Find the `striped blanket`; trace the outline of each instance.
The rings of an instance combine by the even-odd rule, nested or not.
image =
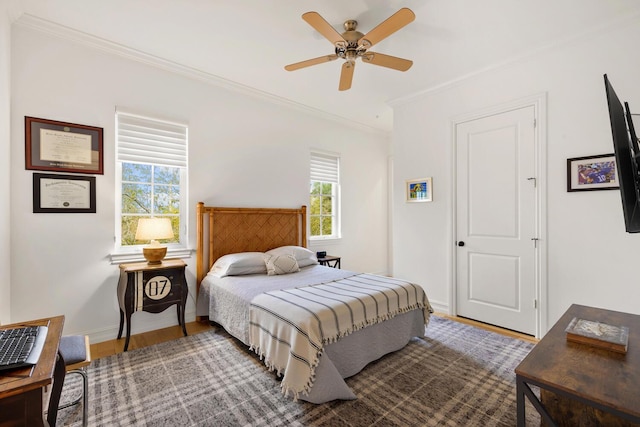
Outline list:
[[[296,401],[300,393],[308,394],[314,382],[315,369],[323,352],[324,346],[365,327],[378,323],[414,309],[422,309],[426,325],[432,310],[422,287],[399,279],[369,274],[360,274],[321,284],[268,292],[258,295],[251,300],[249,334],[250,348],[258,354],[268,368],[284,375],[281,384],[284,395],[291,393]]]

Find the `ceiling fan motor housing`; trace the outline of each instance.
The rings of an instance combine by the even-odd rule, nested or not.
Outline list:
[[[364,36],[364,34],[356,30],[357,24],[357,20],[346,20],[343,25],[346,31],[341,34],[346,44],[341,41],[335,43],[335,53],[341,58],[349,60],[354,60],[366,52],[368,42],[367,40],[363,40],[363,44],[359,44],[359,42]]]

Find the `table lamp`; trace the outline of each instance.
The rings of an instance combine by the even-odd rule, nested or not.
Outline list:
[[[149,265],[156,264],[161,264],[162,260],[166,256],[167,247],[158,242],[159,239],[172,239],[174,236],[170,219],[168,218],[161,218],[153,217],[151,218],[140,218],[138,222],[135,238],[137,240],[143,240],[150,241],[149,245],[143,247],[143,254]]]

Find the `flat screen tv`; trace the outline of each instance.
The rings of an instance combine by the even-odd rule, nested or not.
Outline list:
[[[640,232],[640,178],[638,166],[639,156],[638,143],[628,103],[623,106],[605,73],[604,79],[615,155],[626,231],[630,233]]]

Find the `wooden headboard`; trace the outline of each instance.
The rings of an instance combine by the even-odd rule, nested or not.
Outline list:
[[[306,205],[296,209],[272,208],[248,208],[214,207],[206,206],[200,201],[197,205],[197,220],[196,224],[197,242],[197,292],[199,292],[200,283],[209,271],[214,262],[221,256],[232,253],[247,252],[263,252],[277,247],[286,245],[307,246],[306,229]]]

